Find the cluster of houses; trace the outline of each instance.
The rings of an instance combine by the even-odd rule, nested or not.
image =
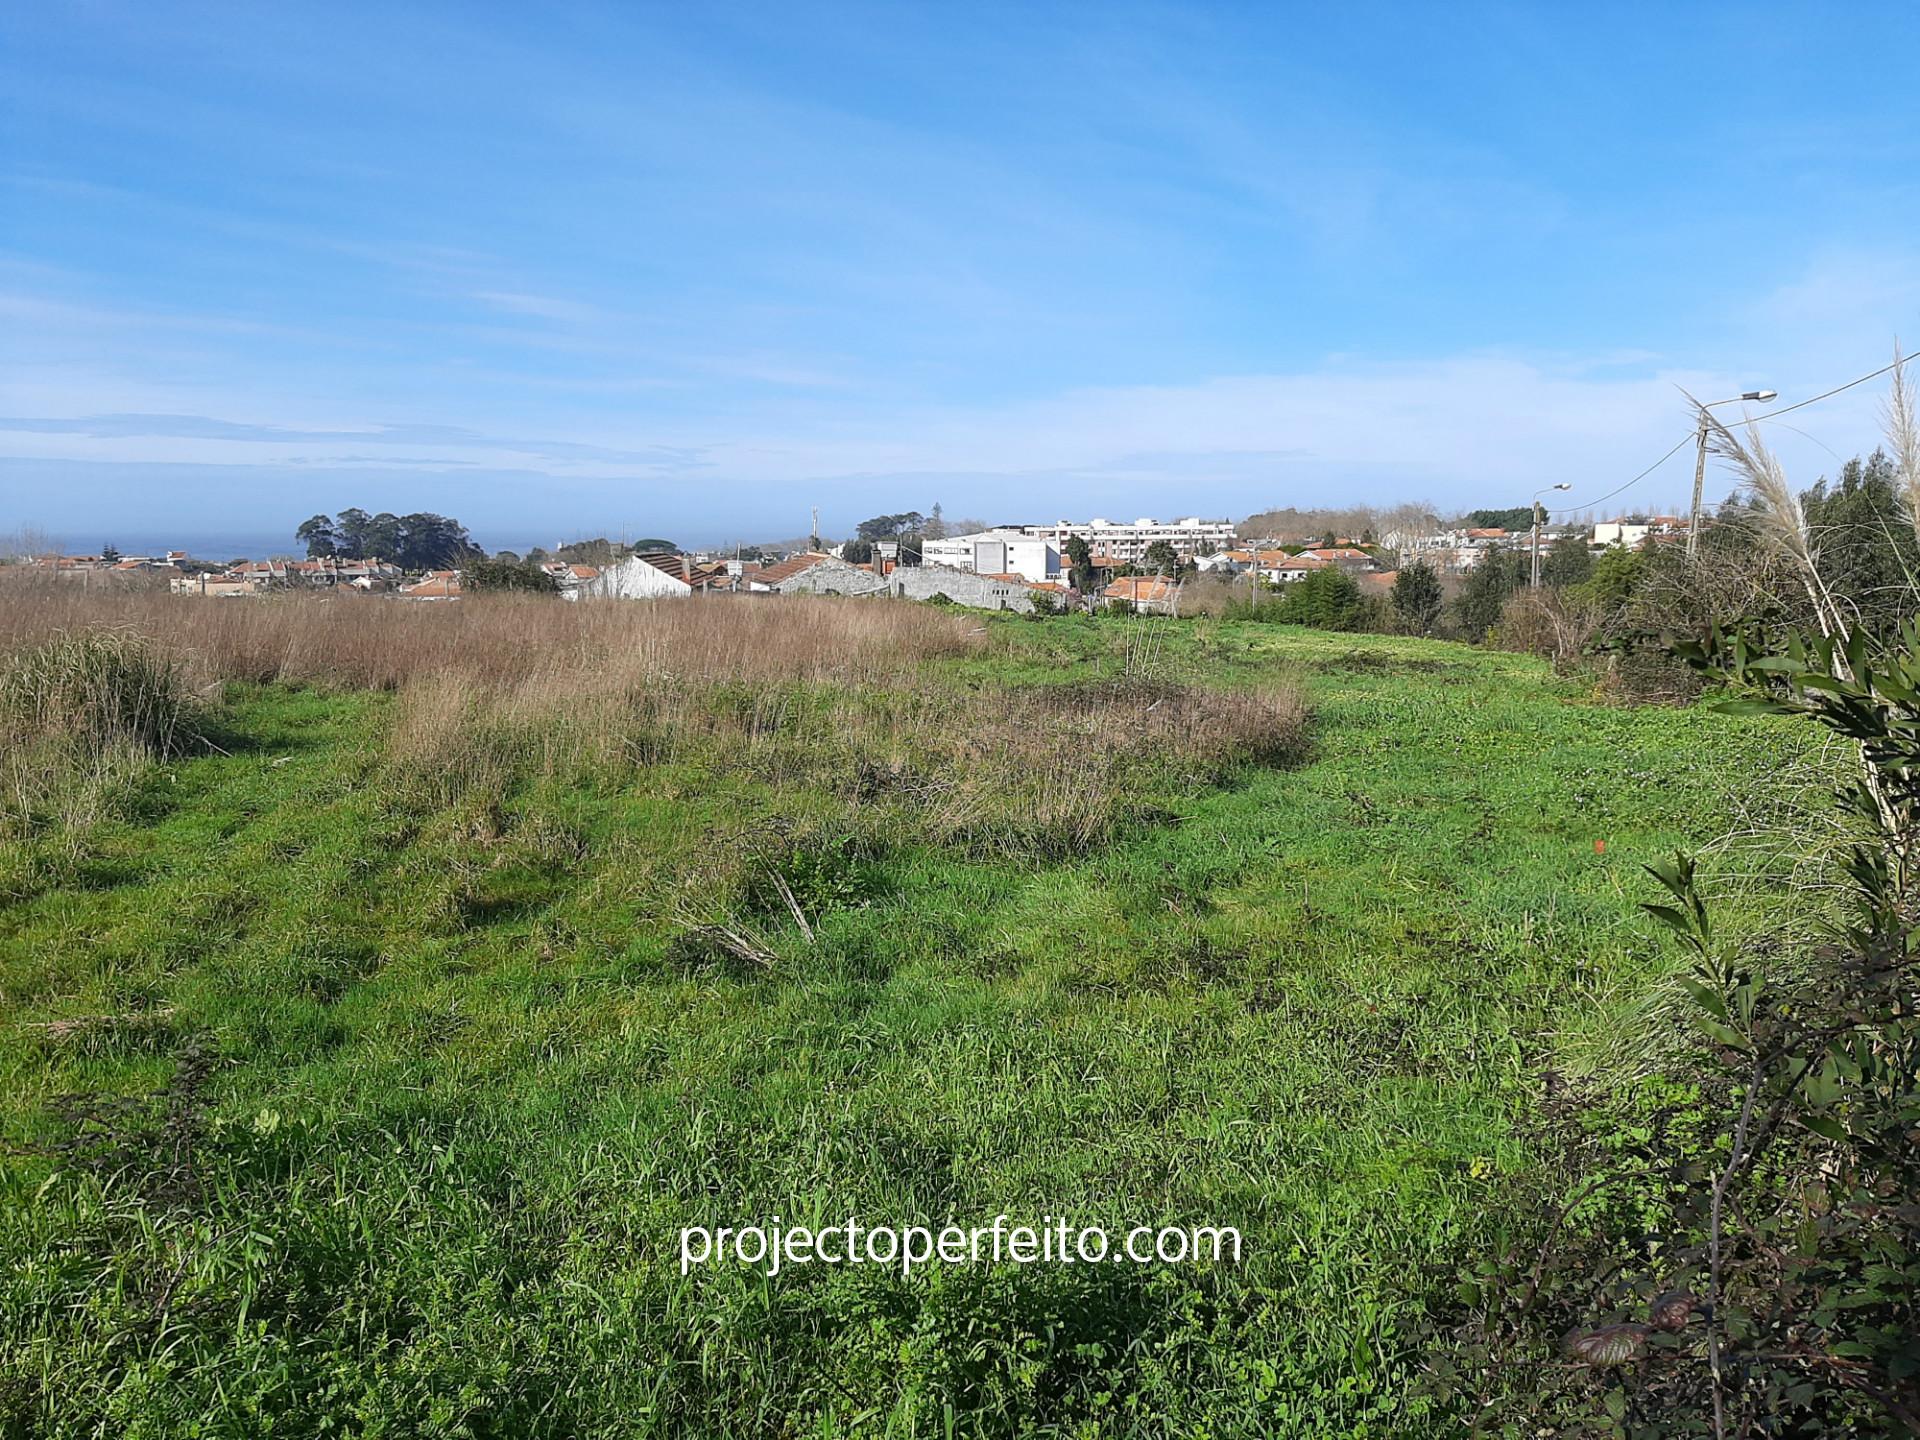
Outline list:
[[[150,583],[165,581],[173,594],[209,598],[257,596],[281,589],[300,588],[392,595],[411,600],[436,601],[458,599],[462,592],[462,571],[450,568],[411,573],[384,559],[342,559],[338,558],[239,560],[223,566],[196,561],[184,551],[170,550],[159,556],[44,555],[27,559],[28,568],[65,580],[110,582],[122,579]],[[599,567],[555,561],[540,567],[552,578],[563,595],[571,595],[600,574]]]
[[[1536,542],[1532,529],[1511,531],[1501,528],[1464,528],[1408,537],[1400,548],[1403,564],[1420,559],[1444,574],[1462,574],[1473,568],[1489,550],[1525,550]],[[1617,546],[1631,550],[1645,545],[1684,542],[1689,526],[1686,516],[1658,515],[1640,518],[1542,526],[1537,540],[1543,551],[1562,539],[1584,539],[1592,551],[1601,552]]]
[[[1283,588],[1327,569],[1346,574],[1369,591],[1389,591],[1402,564],[1424,561],[1447,575],[1468,571],[1490,550],[1525,548],[1533,532],[1470,527],[1394,537],[1391,548],[1345,540],[1308,547],[1242,544],[1231,521],[1190,518],[1178,521],[1093,522],[998,526],[972,534],[923,540],[919,564],[903,563],[898,542],[878,542],[867,561],[849,560],[845,549],[807,551],[769,562],[661,552],[636,554],[604,566],[553,560],[541,566],[565,601],[795,593],[935,599],[981,608],[1026,612],[1109,604],[1144,613],[1178,613],[1183,581],[1177,576],[1136,572],[1170,551],[1190,573]],[[385,560],[274,559],[215,566],[193,561],[181,550],[157,556],[41,556],[27,563],[61,577],[142,576],[166,580],[175,594],[206,597],[250,596],[292,586],[387,594],[414,601],[453,601],[462,595],[463,574],[455,568],[409,574]],[[1541,545],[1568,535],[1584,537],[1595,550],[1684,539],[1687,521],[1671,515],[1541,530]],[[1074,585],[1071,541],[1085,541],[1092,582],[1084,591]]]

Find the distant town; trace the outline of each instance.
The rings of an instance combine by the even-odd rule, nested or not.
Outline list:
[[[457,523],[437,516],[409,516],[416,534],[391,540],[397,558],[367,551],[380,538],[363,512],[343,512],[341,525],[322,515],[298,528],[308,556],[208,562],[176,549],[153,555],[35,553],[19,557],[28,569],[75,583],[165,585],[177,596],[213,599],[244,598],[304,587],[440,604],[486,589],[538,591],[567,601],[765,594],[884,595],[1024,613],[1100,607],[1143,613],[1179,613],[1183,596],[1195,585],[1241,584],[1253,590],[1282,590],[1329,569],[1350,577],[1365,591],[1387,594],[1405,568],[1422,565],[1440,579],[1464,577],[1491,554],[1636,550],[1685,540],[1690,524],[1684,516],[1632,514],[1606,520],[1529,524],[1529,510],[1477,511],[1447,523],[1412,506],[1388,512],[1270,511],[1241,522],[1200,517],[991,525],[948,535],[936,512],[931,521],[913,512],[863,522],[855,539],[684,552],[665,540],[569,542],[527,552],[484,553]],[[422,564],[420,533],[440,552]]]

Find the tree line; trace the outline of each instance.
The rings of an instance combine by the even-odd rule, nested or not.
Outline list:
[[[333,516],[318,514],[301,523],[294,534],[310,559],[331,558],[350,561],[385,560],[405,570],[456,568],[484,557],[484,552],[472,539],[464,524],[447,517],[425,512],[399,516],[384,511],[373,515],[360,508],[348,508]]]

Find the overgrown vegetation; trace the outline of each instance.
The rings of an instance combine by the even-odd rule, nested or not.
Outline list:
[[[1542,1071],[1596,1076],[1664,961],[1634,908],[1634,866],[1742,823],[1764,827],[1832,772],[1786,721],[1593,706],[1533,658],[1255,624],[1057,617],[1041,625],[902,604],[817,601],[575,607],[510,596],[415,608],[345,597],[209,603],[49,592],[0,612],[9,654],[118,617],[210,695],[220,745],[155,760],[72,845],[10,838],[0,928],[0,1423],[19,1433],[250,1431],[450,1434],[1391,1434],[1450,1421],[1410,1390],[1423,1271],[1494,1239],[1489,1204],[1560,1161],[1533,1121]],[[1240,1267],[970,1267],[677,1273],[677,1227],[795,1216],[970,1222],[1000,1214],[1237,1224],[1248,1245]],[[1728,936],[1765,930],[1789,859],[1740,851]],[[1733,744],[1750,764],[1705,763]]]
[[[1871,514],[1866,548],[1827,550],[1832,532],[1812,519],[1833,499],[1822,487],[1798,497],[1755,428],[1741,438],[1700,411],[1714,447],[1742,477],[1749,535],[1786,585],[1761,612],[1678,645],[1676,657],[1742,696],[1727,708],[1792,716],[1841,738],[1857,767],[1837,793],[1836,843],[1813,848],[1814,878],[1789,925],[1762,935],[1730,936],[1693,857],[1648,866],[1673,901],[1646,907],[1685,941],[1693,970],[1678,977],[1688,1038],[1645,1082],[1561,1111],[1563,1179],[1516,1196],[1504,1214],[1514,1242],[1461,1272],[1459,1328],[1433,1337],[1433,1393],[1492,1425],[1614,1436],[1920,1433],[1920,1034],[1920,902],[1915,847],[1920,840],[1920,624],[1909,619],[1914,581],[1898,596],[1899,553],[1920,542],[1920,431],[1912,388],[1897,370],[1887,416],[1892,459],[1851,475],[1839,493]],[[1569,1323],[1558,1357],[1551,1336]]]
[[[70,838],[90,824],[123,786],[152,761],[180,754],[196,742],[195,705],[179,665],[136,631],[98,628],[57,632],[0,660],[0,838],[45,830]]]

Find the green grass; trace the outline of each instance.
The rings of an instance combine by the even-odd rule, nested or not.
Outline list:
[[[1007,624],[991,658],[943,662],[953,686],[1058,683],[1145,662],[1223,688],[1296,675],[1316,709],[1311,759],[1165,799],[1166,817],[1068,863],[990,863],[867,825],[856,857],[818,889],[817,944],[773,911],[756,919],[777,959],[762,969],[692,943],[664,909],[728,837],[852,823],[838,801],[762,778],[668,766],[635,785],[524,788],[413,810],[385,793],[378,758],[391,696],[263,688],[231,695],[220,754],[164,764],[72,860],[12,848],[0,879],[0,1126],[0,1433],[155,1435],[1192,1435],[1445,1433],[1414,1412],[1393,1330],[1435,1267],[1482,1240],[1491,1188],[1532,1162],[1524,1135],[1547,1065],[1602,1070],[1674,959],[1635,910],[1651,894],[1640,863],[1719,834],[1733,805],[1771,795],[1806,743],[1788,726],[1691,710],[1606,708],[1528,658],[1263,625]],[[1245,1234],[1241,1266],[935,1267],[906,1279],[874,1267],[678,1271],[678,1229],[761,1220],[984,1223],[1000,1212],[1108,1224],[1217,1222]],[[101,1117],[113,1144],[70,1153],[74,1093],[149,1097],[142,1111]],[[1762,924],[1769,900],[1751,887],[1733,913]]]

